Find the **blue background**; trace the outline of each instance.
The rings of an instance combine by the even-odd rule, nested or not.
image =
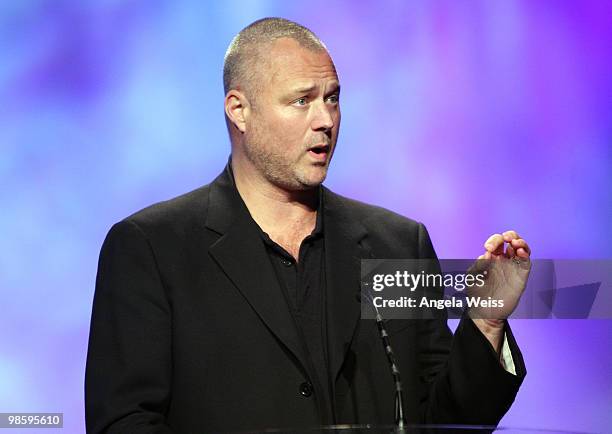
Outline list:
[[[488,235],[513,228],[531,243],[535,258],[608,258],[612,231],[612,4],[604,1],[408,2],[157,1],[52,1],[4,1],[0,9],[0,412],[65,412],[65,432],[84,432],[83,379],[91,305],[99,248],[108,229],[115,222],[146,205],[186,192],[212,180],[225,164],[230,150],[223,118],[222,59],[229,41],[244,26],[263,16],[283,16],[309,26],[326,42],[338,69],[342,85],[342,129],[327,186],[344,195],[380,205],[426,223],[440,258],[477,257]],[[526,360],[528,374],[516,402],[501,424],[607,432],[612,421],[612,329],[610,321],[518,320],[512,324]]]

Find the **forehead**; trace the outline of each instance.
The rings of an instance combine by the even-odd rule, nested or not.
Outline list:
[[[267,54],[269,61],[269,82],[273,87],[282,86],[280,87],[295,85],[296,83],[315,84],[321,82],[338,81],[336,70],[332,60],[326,50],[313,50],[302,46],[295,40],[288,38],[281,38],[272,43]]]

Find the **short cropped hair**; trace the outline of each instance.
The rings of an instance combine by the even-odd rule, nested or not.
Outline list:
[[[257,75],[261,68],[261,64],[268,62],[264,55],[264,48],[274,41],[281,38],[292,38],[302,46],[315,51],[328,50],[322,41],[309,29],[295,22],[282,18],[271,17],[261,19],[252,23],[239,32],[232,40],[225,54],[223,72],[223,81],[225,95],[230,90],[239,88],[249,96],[254,97],[254,93],[261,79]]]

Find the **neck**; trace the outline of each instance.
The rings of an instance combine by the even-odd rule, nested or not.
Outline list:
[[[243,159],[232,157],[232,169],[237,190],[245,203],[252,217],[261,228],[273,238],[283,238],[288,235],[292,237],[306,236],[311,233],[315,226],[318,201],[318,189],[314,188],[307,190],[289,191],[272,183],[255,170],[250,168]]]

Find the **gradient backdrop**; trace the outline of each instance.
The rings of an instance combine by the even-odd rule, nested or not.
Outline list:
[[[97,258],[104,236],[113,223],[148,204],[186,192],[212,180],[226,163],[229,146],[223,119],[221,70],[224,52],[233,35],[253,20],[266,16],[284,16],[309,26],[327,43],[338,68],[342,84],[343,126],[327,185],[339,193],[383,206],[426,223],[441,258],[476,257],[489,234],[513,228],[529,241],[537,258],[611,258],[612,224],[612,3],[601,1],[410,2],[246,1],[2,1],[0,11],[0,412],[65,412],[65,432],[84,433],[83,376]],[[609,432],[612,421],[612,321],[523,320],[512,323],[527,363],[528,375],[515,403],[501,424]]]

